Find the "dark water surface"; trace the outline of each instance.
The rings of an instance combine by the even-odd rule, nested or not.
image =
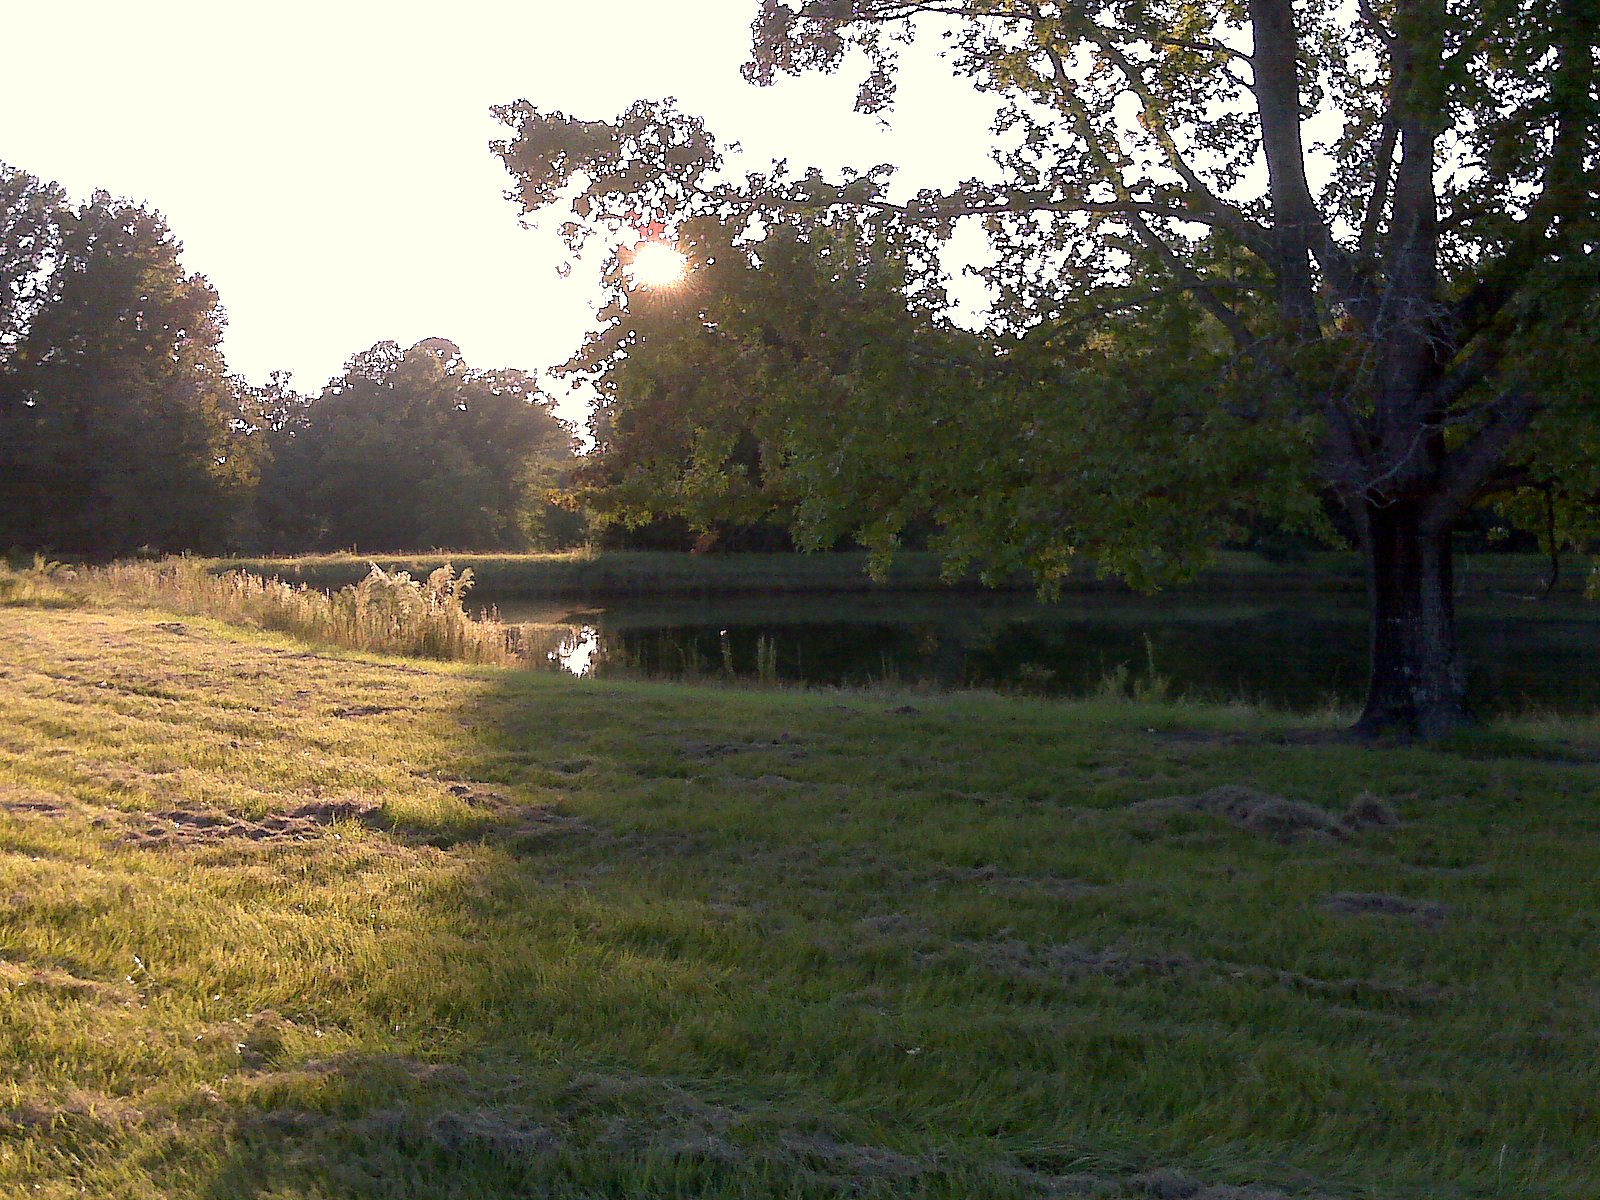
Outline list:
[[[1281,593],[1254,599],[1234,593],[1153,598],[1109,592],[1073,595],[1049,605],[1011,594],[894,593],[656,601],[627,599],[591,606],[553,601],[499,603],[503,619],[524,623],[538,660],[574,673],[667,676],[733,674],[821,684],[917,683],[1082,695],[1112,678],[1128,691],[1163,682],[1172,696],[1261,701],[1296,709],[1360,702],[1365,682],[1367,635],[1363,594]],[[1573,711],[1600,708],[1600,606],[1569,595],[1538,603],[1485,593],[1461,598],[1458,614],[1473,696],[1482,711],[1540,708]]]

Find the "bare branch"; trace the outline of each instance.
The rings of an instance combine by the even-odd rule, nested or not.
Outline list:
[[[1115,44],[1101,32],[1090,33],[1091,41],[1117,66],[1129,89],[1141,104],[1145,125],[1155,136],[1168,165],[1184,182],[1195,199],[1195,208],[1219,218],[1217,223],[1235,233],[1247,245],[1264,257],[1271,257],[1271,237],[1269,231],[1223,200],[1199,177],[1180,150],[1167,124],[1162,108],[1152,93],[1144,76]]]

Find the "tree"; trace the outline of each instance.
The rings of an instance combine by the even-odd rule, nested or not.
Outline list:
[[[290,553],[311,548],[316,542],[306,500],[316,481],[306,473],[310,456],[297,452],[299,439],[309,435],[309,410],[313,400],[295,390],[291,372],[272,371],[266,383],[244,389],[242,398],[244,434],[256,466],[257,480],[244,542],[257,549]]]
[[[20,170],[0,162],[0,361],[8,361],[47,291],[50,269],[59,247],[61,228],[66,212],[66,195],[57,185],[40,180]]]
[[[282,415],[269,421],[270,462],[261,502],[270,541],[279,546],[359,547],[375,551],[427,548],[520,549],[563,532],[560,521],[548,512],[549,499],[572,455],[571,434],[529,376],[516,370],[479,371],[469,368],[453,342],[434,337],[403,351],[394,341],[381,342],[353,357],[316,400],[305,402],[280,390],[267,398],[267,408]]]
[[[913,289],[902,231],[788,217],[741,241],[713,221],[690,222],[677,240],[694,265],[681,288],[621,287],[606,324],[566,367],[590,374],[600,398],[590,423],[596,442],[579,473],[586,499],[604,519],[635,522],[666,515],[710,531],[729,521],[785,520],[803,548],[828,548],[850,537],[870,548],[880,569],[907,536],[928,540],[954,577],[975,566],[992,582],[1030,572],[1048,589],[1071,569],[1076,545],[1096,545],[1101,569],[1147,583],[1172,575],[1261,521],[1293,527],[1317,523],[1316,496],[1276,479],[1297,460],[1268,454],[1286,443],[1281,430],[1212,412],[1227,366],[1196,333],[1204,314],[1179,303],[1116,316],[1092,330],[1054,328],[1019,339],[969,333],[942,317],[943,292],[925,283]]]
[[[238,381],[228,376],[219,345],[224,318],[217,296],[204,277],[183,271],[178,244],[158,212],[98,192],[75,211],[66,208],[57,189],[6,170],[5,313],[0,352],[0,544],[52,548],[106,558],[144,547],[167,550],[220,548],[229,541],[253,478],[241,439]]]
[[[1231,501],[1277,489],[1286,507],[1319,486],[1335,494],[1361,537],[1371,596],[1371,678],[1359,731],[1440,734],[1470,719],[1453,615],[1451,532],[1472,504],[1498,501],[1515,517],[1538,495],[1563,514],[1545,536],[1580,538],[1600,482],[1594,434],[1597,205],[1597,6],[1593,0],[1318,0],[1125,0],[1050,4],[1034,0],[761,0],[746,77],[765,85],[781,74],[865,64],[858,108],[877,112],[892,104],[897,60],[920,35],[943,34],[953,70],[997,98],[996,180],[896,199],[887,167],[831,181],[784,167],[729,181],[721,149],[702,123],[667,105],[636,104],[614,123],[582,122],[520,102],[496,110],[514,135],[496,145],[527,212],[570,199],[576,219],[563,229],[576,250],[590,232],[642,208],[674,221],[709,214],[736,228],[763,213],[842,214],[903,229],[931,270],[933,245],[963,220],[983,221],[991,242],[995,329],[1036,378],[1011,384],[1016,402],[1082,410],[1067,426],[1115,413],[1095,387],[1123,383],[1115,340],[1132,331],[1139,366],[1177,389],[1150,411],[1199,438],[1114,435],[1074,457],[1121,491],[1096,501],[1044,460],[1022,480],[1019,533],[1056,523],[1065,539],[1116,565],[1188,566],[1193,514],[1214,527]],[[1150,343],[1149,330],[1181,328],[1177,342]],[[1197,465],[1191,444],[1221,463]],[[1043,499],[1055,478],[1064,503]],[[1173,365],[1194,353],[1187,377]]]
[[[562,369],[589,377],[600,397],[589,422],[594,444],[577,474],[581,497],[603,522],[636,526],[652,519],[676,518],[708,538],[788,525],[809,544],[831,544],[833,530],[791,477],[816,449],[806,437],[821,404],[848,403],[841,393],[904,391],[911,344],[929,347],[955,333],[907,302],[905,270],[891,245],[864,243],[856,229],[776,222],[748,243],[737,243],[715,222],[702,222],[681,232],[678,243],[696,265],[680,287],[623,284],[606,316],[611,318]],[[893,404],[884,394],[877,407]]]

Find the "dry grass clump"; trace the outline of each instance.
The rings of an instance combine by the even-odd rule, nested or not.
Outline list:
[[[1222,817],[1251,832],[1285,842],[1311,836],[1343,838],[1368,829],[1394,826],[1399,818],[1383,800],[1367,792],[1361,793],[1342,817],[1310,804],[1287,799],[1246,786],[1222,785],[1197,794],[1159,798],[1136,803],[1131,808],[1142,813],[1199,812]]]
[[[42,588],[90,599],[131,601],[281,632],[324,644],[363,651],[512,666],[520,661],[514,630],[491,617],[472,618],[462,604],[475,579],[470,568],[458,572],[447,563],[420,580],[403,571],[387,572],[374,563],[361,581],[330,592],[236,570],[216,575],[197,559],[170,558],[155,562],[117,562],[104,567],[56,568],[4,573],[13,590],[35,593]]]

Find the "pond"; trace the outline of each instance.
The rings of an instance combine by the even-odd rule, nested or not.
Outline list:
[[[592,676],[739,677],[829,685],[890,683],[992,688],[1051,694],[1080,694],[1106,689],[1209,699],[1246,699],[1299,710],[1360,703],[1365,685],[1367,637],[1363,593],[1282,593],[1251,599],[1234,591],[1153,598],[1109,591],[1069,596],[1049,605],[1017,594],[885,593],[657,600],[628,598],[597,604],[502,600],[501,618],[523,625],[535,659],[555,669]],[[1462,598],[1458,612],[1474,701],[1484,711],[1537,708],[1579,712],[1600,708],[1600,606],[1569,595],[1537,603],[1488,594]]]

